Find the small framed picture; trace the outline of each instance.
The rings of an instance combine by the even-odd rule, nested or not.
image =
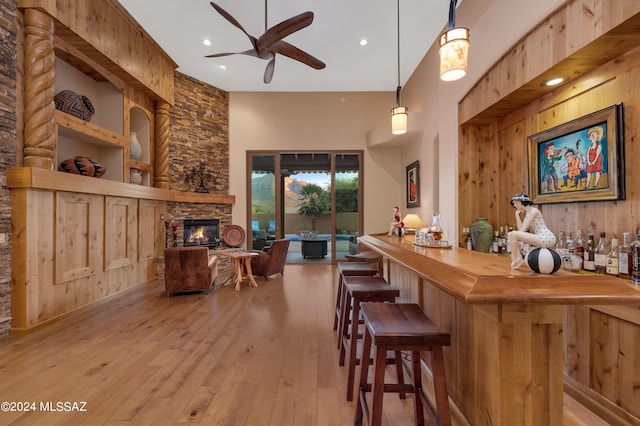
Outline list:
[[[406,180],[407,196],[406,194],[407,202],[407,208],[418,207],[420,206],[419,176],[419,161],[415,161],[406,167]]]

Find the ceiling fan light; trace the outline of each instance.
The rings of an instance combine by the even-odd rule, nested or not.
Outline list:
[[[439,39],[440,67],[440,78],[444,81],[455,81],[465,76],[467,71],[468,52],[470,43],[469,38],[470,34],[469,29],[462,27],[454,28],[442,34]]]
[[[392,119],[392,133],[397,135],[406,133],[408,126],[408,108],[404,106],[397,106],[391,109]]]

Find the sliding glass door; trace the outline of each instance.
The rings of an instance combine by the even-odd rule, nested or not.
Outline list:
[[[298,260],[293,252],[288,261],[336,261],[355,249],[355,244],[350,244],[361,231],[362,217],[361,207],[362,202],[361,171],[362,152],[320,151],[305,152],[248,152],[247,159],[249,173],[248,198],[251,202],[248,215],[253,249],[259,249],[275,238],[288,238],[292,240],[291,250],[300,251]],[[304,250],[299,250],[304,240],[311,240],[314,247],[327,247],[327,253],[314,251],[312,256],[305,256]]]

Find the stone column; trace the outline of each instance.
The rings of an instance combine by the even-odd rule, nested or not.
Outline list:
[[[53,160],[57,146],[57,136],[55,132],[54,113],[55,109],[54,98],[55,55],[54,48],[54,26],[53,19],[48,15],[36,9],[25,9],[25,70],[24,87],[25,91],[24,132],[24,166],[48,169],[54,168]]]
[[[156,102],[155,123],[155,180],[154,186],[163,189],[169,189],[169,180],[168,176],[169,162],[169,121],[170,105],[165,102]]]

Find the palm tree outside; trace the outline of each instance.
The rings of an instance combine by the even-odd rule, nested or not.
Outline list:
[[[330,211],[330,194],[320,186],[316,184],[308,184],[301,189],[300,194],[300,201],[297,212],[299,214],[309,216],[311,220],[311,228],[312,232],[316,233],[316,219],[317,215]]]

